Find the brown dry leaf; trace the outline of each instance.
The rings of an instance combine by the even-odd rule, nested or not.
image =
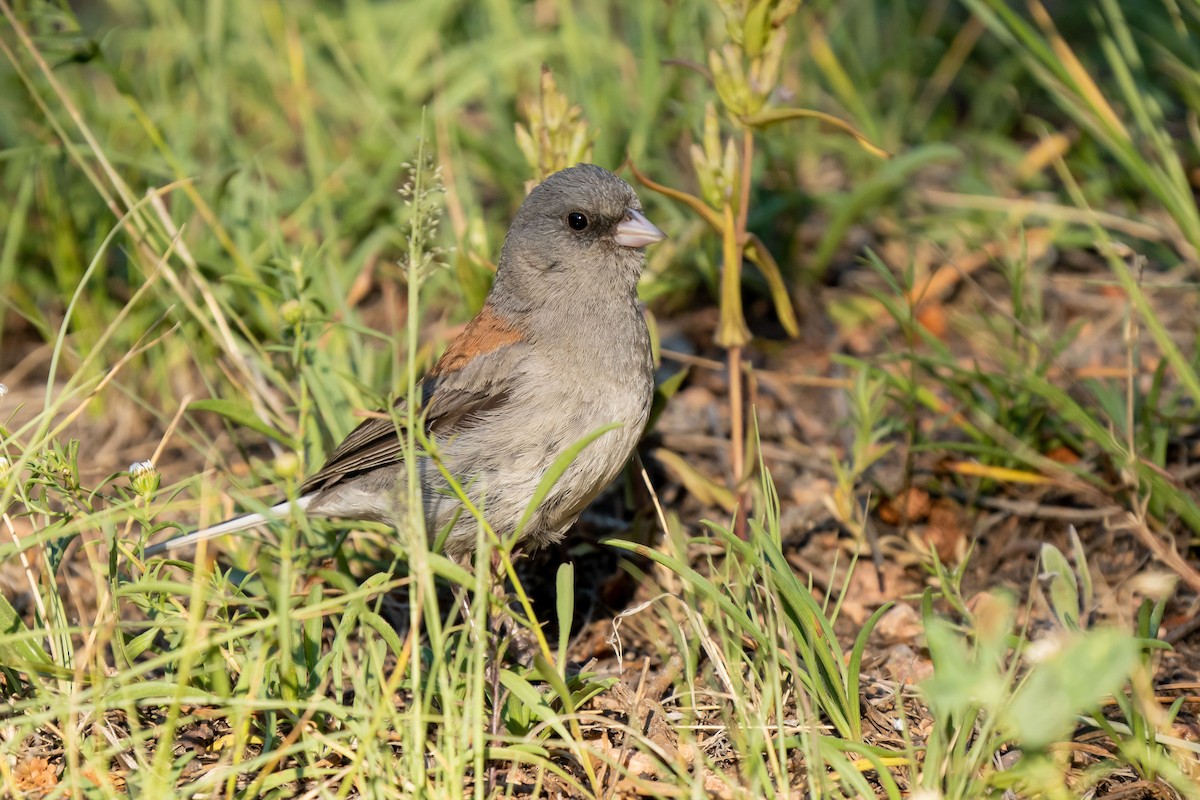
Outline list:
[[[652,755],[640,750],[626,750],[625,766],[629,774],[645,777],[661,776],[664,770],[659,760]]]
[[[1200,723],[1187,719],[1176,718],[1171,727],[1172,735],[1185,741],[1195,743],[1200,741]]]
[[[920,616],[913,607],[905,603],[899,603],[890,609],[879,619],[875,630],[885,641],[892,642],[912,641],[921,634],[923,628]]]
[[[1018,165],[1016,171],[1017,179],[1022,182],[1028,181],[1067,153],[1072,143],[1072,137],[1059,133],[1053,133],[1041,137],[1035,145],[1028,150]]]
[[[974,595],[967,600],[967,607],[974,617],[976,630],[982,635],[995,635],[996,632],[1012,624],[1013,602],[1009,597],[998,590],[987,590]]]
[[[931,303],[918,310],[916,317],[917,322],[931,334],[940,340],[944,340],[948,327],[945,307],[940,303]]]
[[[1064,446],[1059,446],[1052,449],[1045,454],[1047,458],[1058,463],[1066,465],[1072,465],[1077,464],[1080,460],[1080,456],[1068,447]]]
[[[58,783],[57,772],[47,759],[40,757],[36,757],[18,763],[13,769],[13,781],[20,792],[37,797],[43,797],[50,793]]]
[[[888,653],[884,667],[891,679],[906,685],[914,685],[932,677],[934,672],[932,662],[927,658],[921,655],[907,644],[899,644],[888,649]]]
[[[936,552],[939,559],[944,563],[958,563],[965,553],[966,531],[962,522],[960,510],[956,504],[947,500],[939,500],[930,510],[928,523],[920,534],[922,541]]]
[[[590,760],[593,765],[598,780],[602,783],[607,783],[610,768],[612,764],[616,763],[621,756],[620,749],[615,746],[610,736],[607,728],[601,727],[598,736],[589,741]],[[599,756],[607,754],[607,759]]]
[[[790,497],[794,505],[801,508],[821,504],[833,493],[834,489],[832,482],[824,478],[814,478],[810,480],[794,482],[790,489]]]
[[[908,487],[892,498],[881,504],[878,510],[878,516],[883,522],[894,525],[924,521],[928,517],[931,506],[931,500],[929,494],[925,490],[915,487]]]
[[[633,745],[614,742],[606,729],[602,729],[601,735],[589,741],[589,751],[598,776],[607,783],[609,771],[616,768],[622,776],[620,782],[628,781],[629,777],[646,778],[660,775],[663,771],[661,764],[650,755],[643,752]]]
[[[904,567],[889,560],[884,562],[882,570],[884,588],[881,592],[877,571],[867,564],[860,564],[854,571],[850,578],[841,612],[856,625],[862,625],[872,613],[886,601],[905,594],[919,592],[920,586],[908,577]]]

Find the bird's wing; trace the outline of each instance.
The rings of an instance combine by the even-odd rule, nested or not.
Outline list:
[[[509,399],[512,378],[528,345],[515,325],[486,306],[452,343],[421,383],[422,416],[427,432],[444,435],[465,426],[481,412],[498,408]],[[399,462],[403,459],[403,443],[393,416],[366,419],[339,444],[320,471],[308,478],[300,489],[302,495],[327,489],[348,477]],[[393,408],[403,413],[405,401],[401,398]]]

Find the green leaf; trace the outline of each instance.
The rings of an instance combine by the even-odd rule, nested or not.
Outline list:
[[[131,662],[135,660],[152,645],[161,631],[157,627],[153,627],[146,630],[127,641],[124,645],[125,657]]]
[[[1003,706],[1008,687],[1007,680],[997,667],[995,662],[972,652],[961,635],[949,622],[939,618],[926,618],[925,623],[926,640],[934,668],[934,676],[921,684],[920,689],[934,713],[935,718],[948,720],[970,714],[973,709],[982,708],[993,710]]]
[[[105,693],[105,701],[117,706],[136,701],[152,701],[155,705],[179,701],[183,705],[214,706],[221,704],[225,700],[215,693],[189,686],[181,693],[179,684],[168,680],[147,680],[114,687]]]
[[[205,411],[212,412],[224,417],[234,424],[239,426],[248,428],[290,447],[294,444],[289,436],[279,431],[260,418],[247,403],[225,399],[211,398],[192,402],[188,406],[188,411]]]
[[[563,706],[563,716],[570,717],[576,712],[572,693],[563,677],[555,667],[549,663],[542,653],[536,653],[534,660],[534,666],[540,676],[548,683]],[[570,741],[572,737],[567,736],[565,740]]]
[[[543,476],[516,529],[518,539],[529,521],[548,495],[555,484],[584,449],[601,436],[623,426],[614,422],[600,427],[573,444],[558,456]]]
[[[654,561],[676,574],[700,595],[719,606],[722,612],[730,618],[730,622],[737,630],[753,640],[758,647],[763,648],[774,646],[766,634],[754,623],[746,612],[734,603],[725,587],[719,587],[680,559],[666,554],[647,546],[624,540],[610,539],[601,540],[603,544],[634,553],[641,557]]]
[[[1081,599],[1084,609],[1083,613],[1087,613],[1093,606],[1095,596],[1093,583],[1083,544],[1073,524],[1068,529],[1080,585]]]
[[[176,595],[187,595],[191,590],[191,585],[177,581],[153,579],[144,579],[135,584],[122,584],[113,592],[116,598],[139,597],[155,594]]]
[[[387,644],[394,655],[399,656],[403,651],[403,645],[394,628],[384,618],[374,611],[364,610],[360,612],[361,622],[376,631]]]
[[[569,742],[572,738],[566,728],[560,715],[556,713],[532,684],[511,670],[501,670],[500,677],[501,683],[510,691],[514,698],[520,701],[528,712],[541,721],[546,723],[561,737],[564,742]]]
[[[560,565],[556,578],[556,605],[559,636],[557,655],[557,664],[560,671],[564,670],[567,648],[569,644],[574,612],[574,575],[573,564],[568,561]]]
[[[743,25],[743,46],[748,57],[754,59],[760,56],[766,43],[769,31],[768,20],[772,4],[769,0],[760,0],[752,4],[745,14]]]
[[[615,677],[596,679],[589,674],[588,680],[582,683],[580,687],[573,690],[572,695],[572,707],[579,708],[595,697],[608,690],[620,680]]]
[[[847,717],[851,724],[857,726],[855,739],[861,738],[861,703],[860,698],[861,664],[868,640],[881,617],[894,606],[895,601],[888,601],[883,604],[869,617],[856,638],[851,651],[846,673],[847,677],[846,697],[848,702]]]
[[[1050,543],[1043,543],[1041,550],[1041,578],[1047,581],[1047,591],[1052,612],[1061,624],[1069,630],[1078,631],[1080,627],[1080,610],[1078,585],[1073,572],[1067,560],[1060,550]]]
[[[1078,715],[1090,710],[1106,698],[1118,692],[1127,681],[1137,661],[1141,648],[1137,639],[1118,630],[1097,630],[1078,636],[1045,661],[1035,665],[1010,702],[1002,705],[1001,718],[1004,730],[1027,751],[1040,750],[1070,737]]]
[[[891,775],[882,753],[862,743],[848,741],[834,736],[817,735],[815,738],[820,755],[826,766],[836,775],[843,786],[852,793],[851,796],[868,797],[877,797],[877,790],[864,776],[864,769],[856,763],[864,761],[871,764],[885,793],[886,798],[898,800],[902,796],[898,787]],[[851,754],[856,758],[850,759]]]
[[[720,231],[722,240],[722,262],[719,295],[719,320],[714,340],[724,348],[740,347],[748,343],[752,336],[745,320],[741,288],[744,247],[739,241],[732,206],[727,201],[722,207],[723,221]]]
[[[51,671],[56,668],[49,656],[37,643],[35,635],[27,627],[5,596],[0,595],[0,664],[24,669],[28,668],[37,671]]]
[[[469,587],[474,584],[475,578],[471,571],[442,554],[432,552],[427,555],[429,568],[436,575],[449,581],[457,586]]]

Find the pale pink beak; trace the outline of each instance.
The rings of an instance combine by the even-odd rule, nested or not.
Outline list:
[[[660,241],[666,238],[665,234],[648,220],[639,210],[629,208],[625,219],[616,226],[614,240],[619,245],[631,248],[640,248]]]

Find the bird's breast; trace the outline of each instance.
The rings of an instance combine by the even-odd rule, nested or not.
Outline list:
[[[548,393],[544,404],[547,420],[559,421],[560,425],[548,424],[546,448],[561,452],[603,426],[615,423],[621,427],[602,435],[582,450],[569,474],[583,484],[591,480],[607,483],[628,459],[641,435],[648,418],[653,391],[653,369],[648,332],[639,308],[620,308],[618,319],[594,320],[590,329],[581,330],[574,347],[561,349],[561,362],[552,368],[556,375],[555,390]]]
[[[614,422],[618,426],[591,440],[564,468],[529,526],[550,535],[574,519],[590,501],[614,479],[633,452],[648,419],[653,390],[653,372],[648,331],[639,309],[632,302],[599,316],[595,307],[560,321],[558,331],[540,330],[519,367],[520,374],[510,376],[507,401],[481,414],[475,425],[444,444],[443,455],[450,471],[462,480],[497,530],[505,531],[519,521],[536,491],[557,461],[591,434]]]

